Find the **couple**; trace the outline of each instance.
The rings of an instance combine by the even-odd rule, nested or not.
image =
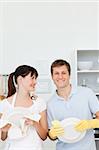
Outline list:
[[[37,81],[38,73],[36,69],[30,66],[24,65],[18,67],[14,72],[10,74],[8,83],[9,89],[8,95],[7,99],[3,100],[0,105],[0,111],[1,117],[3,113],[6,109],[7,114],[9,114],[13,112],[15,108],[20,107],[30,111],[32,113],[36,113],[40,114],[41,118],[39,122],[31,120],[32,119],[26,118],[25,119],[25,125],[29,126],[27,133],[27,136],[19,140],[10,140],[9,137],[9,130],[11,131],[12,126],[9,123],[1,129],[1,139],[7,141],[7,146],[6,150],[42,150],[42,140],[45,140],[47,137],[47,135],[53,140],[57,139],[57,136],[60,136],[64,134],[64,130],[61,125],[59,121],[63,120],[66,118],[70,117],[74,117],[78,118],[83,121],[78,123],[75,127],[75,128],[78,132],[82,132],[86,130],[87,130],[85,137],[80,141],[75,143],[65,143],[59,140],[58,141],[56,145],[56,150],[96,150],[95,145],[94,136],[92,128],[98,128],[99,126],[99,122],[97,118],[99,118],[99,103],[95,95],[92,91],[91,89],[83,87],[78,87],[74,88],[70,83],[70,78],[71,70],[70,65],[67,61],[60,59],[58,59],[53,62],[51,66],[51,72],[52,78],[57,88],[57,89],[54,95],[49,100],[46,109],[46,105],[42,99],[34,95],[31,98],[30,93],[30,91],[34,91],[35,90],[35,86]],[[56,120],[58,120],[59,125],[57,126],[53,126],[55,125],[51,123]],[[96,115],[96,119],[92,119],[93,115],[94,114]],[[48,126],[47,128],[47,121],[48,119]],[[47,109],[47,113],[46,115],[46,111]],[[46,148],[46,150],[50,149]],[[48,129],[49,126],[49,132]]]

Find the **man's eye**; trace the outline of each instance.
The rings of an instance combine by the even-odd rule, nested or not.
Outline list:
[[[68,74],[66,72],[62,72],[62,74]]]
[[[58,75],[60,73],[56,72],[55,75]]]

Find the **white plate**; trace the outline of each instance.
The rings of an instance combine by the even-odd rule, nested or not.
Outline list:
[[[30,114],[30,111],[29,111],[25,108],[18,107],[17,109],[16,107],[12,113],[8,115],[8,121],[11,123],[19,126],[20,124],[20,119],[24,118],[24,116]]]
[[[9,123],[7,122],[9,121],[0,119],[0,128],[1,128],[7,125]]]
[[[41,115],[34,113],[36,114],[30,114],[23,116],[37,122],[40,120],[41,116]]]
[[[16,126],[12,126],[9,130],[8,132],[8,136],[9,140],[19,140],[25,137],[26,135],[27,134],[22,134],[22,133],[21,129]]]
[[[83,138],[85,136],[86,132],[87,131],[81,132],[79,132],[75,130],[75,125],[81,120],[77,118],[68,118],[66,119],[65,119],[62,121],[61,122],[62,127],[64,128],[65,132],[62,136],[58,136],[59,140],[60,140],[66,143],[73,143],[77,142]]]
[[[41,117],[42,116],[36,113],[32,114],[29,112],[19,112],[21,111],[17,112],[18,111],[14,112],[8,116],[8,121],[11,123],[19,126],[20,124],[20,120],[23,118],[29,118],[30,119],[38,122],[40,119]]]
[[[20,119],[21,119],[25,116],[19,112],[18,114],[18,112],[14,112],[8,116],[8,121],[12,124],[19,126],[20,126]]]

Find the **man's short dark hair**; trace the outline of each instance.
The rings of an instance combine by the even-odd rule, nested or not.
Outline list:
[[[53,76],[53,68],[55,67],[59,67],[65,65],[69,73],[70,76],[71,72],[71,68],[69,63],[65,60],[61,59],[58,59],[54,61],[51,66],[51,73]]]

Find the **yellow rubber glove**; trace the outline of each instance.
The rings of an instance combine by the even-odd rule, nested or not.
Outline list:
[[[58,135],[59,136],[60,136],[64,134],[64,129],[61,125],[61,124],[58,120],[54,120],[53,122],[52,120],[52,126],[49,132],[49,136],[53,139],[56,139]]]
[[[83,132],[84,131],[88,129],[97,128],[99,128],[99,119],[94,119],[90,120],[83,120],[78,123],[75,127],[76,130],[79,131]]]

